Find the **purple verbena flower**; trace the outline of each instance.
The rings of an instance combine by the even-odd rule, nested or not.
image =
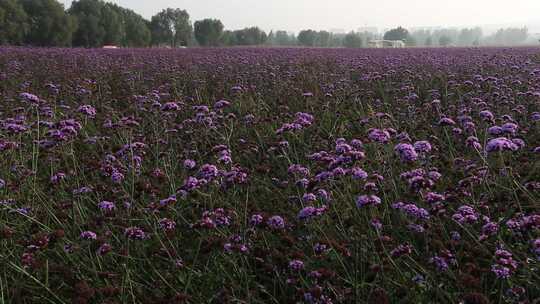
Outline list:
[[[501,138],[497,138],[489,140],[486,146],[486,152],[491,153],[489,152],[504,151],[517,151],[519,148],[515,143],[508,139],[503,137],[499,137]]]
[[[80,235],[80,236],[82,239],[91,240],[96,240],[97,238],[97,234],[95,232],[89,231],[83,231]]]
[[[130,227],[125,229],[124,234],[127,238],[134,240],[143,240],[147,238],[147,236],[143,229],[142,229],[138,227]]]
[[[291,269],[293,271],[299,271],[303,270],[304,266],[304,265],[303,261],[299,260],[293,260],[289,262],[289,269]]]
[[[196,162],[194,160],[190,159],[185,159],[187,160],[184,160],[183,164],[184,168],[190,170],[195,168],[196,166]]]
[[[267,225],[272,229],[277,230],[284,229],[285,227],[285,222],[283,218],[280,216],[276,215],[271,217],[267,220]]]
[[[381,143],[387,143],[390,139],[390,134],[387,130],[375,129],[371,129],[369,130],[368,131],[368,137],[370,140],[375,141]]]
[[[394,150],[398,155],[403,162],[413,162],[417,160],[418,159],[418,155],[415,149],[412,145],[404,143],[399,143],[401,144],[396,145],[394,149]]]
[[[104,211],[112,211],[116,209],[116,207],[114,203],[109,201],[101,201],[98,205],[99,209],[103,210]]]
[[[373,205],[377,205],[381,204],[381,200],[378,196],[374,195],[362,195],[356,198],[356,206],[359,208],[366,206]]]
[[[431,152],[432,148],[431,144],[427,141],[418,141],[413,144],[415,151],[419,153],[427,153]]]
[[[83,114],[89,117],[94,118],[96,115],[96,109],[90,105],[81,105],[77,110],[78,112]]]

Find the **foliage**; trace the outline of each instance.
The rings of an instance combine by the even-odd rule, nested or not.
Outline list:
[[[29,29],[28,17],[20,0],[2,0],[0,3],[0,45],[5,44],[18,45],[22,44]]]
[[[405,41],[408,39],[409,35],[409,34],[408,30],[400,26],[394,29],[392,29],[388,31],[384,34],[384,39],[387,40],[398,40]]]
[[[474,28],[469,28],[471,29],[466,28],[461,30],[459,35],[457,39],[457,45],[462,46],[472,46],[478,44],[483,35],[482,33],[482,29],[478,27]]]
[[[77,25],[76,20],[65,12],[63,6],[55,0],[21,0],[22,6],[28,17],[28,31],[24,39],[25,43],[40,46],[70,46],[72,42],[72,36]]]
[[[151,34],[145,19],[131,10],[120,7],[114,4],[108,3],[101,0],[80,0],[73,3],[69,11],[71,15],[76,16],[79,24],[78,29],[74,36],[74,45],[88,47],[100,47],[104,45],[113,45],[133,47],[139,47],[148,46],[150,42]]]
[[[100,47],[105,44],[105,36],[113,36],[107,34],[103,18],[103,12],[104,10],[106,15],[113,15],[108,6],[105,6],[104,2],[100,0],[75,0],[72,4],[69,10],[69,14],[76,17],[78,22],[78,27],[73,37],[73,46],[94,47]]]
[[[500,29],[492,35],[486,38],[486,43],[489,45],[517,45],[521,44],[526,41],[529,35],[528,30],[525,26],[524,28],[512,28]]]
[[[326,31],[319,31],[316,36],[315,42],[315,46],[320,47],[329,47],[331,42],[332,35],[330,32]]]
[[[123,23],[125,27],[125,36],[122,41],[122,46],[133,47],[145,47],[150,45],[151,39],[151,33],[147,21],[143,17],[131,10],[123,8],[118,8],[119,11],[123,19]]]
[[[266,42],[267,36],[264,31],[257,27],[248,27],[250,28],[245,28],[241,30],[237,30],[233,32],[234,36],[234,39],[235,45],[247,46],[248,45],[261,45]]]
[[[452,39],[448,36],[444,35],[439,38],[439,45],[442,46],[448,46],[452,43]]]
[[[353,32],[349,32],[351,33],[346,34],[343,40],[343,46],[349,48],[359,48],[363,46],[363,43],[362,38],[359,33]]]
[[[236,36],[234,32],[230,30],[225,30],[221,36],[220,40],[220,44],[224,45],[225,46],[230,46],[237,45]]]
[[[218,46],[224,27],[221,21],[216,19],[206,19],[199,21],[194,22],[194,34],[197,41],[201,46]]]
[[[300,31],[297,37],[299,45],[306,46],[312,47],[315,46],[315,43],[317,39],[317,32],[313,30],[303,30],[301,31]]]
[[[191,43],[193,34],[193,28],[191,23],[189,14],[185,10],[177,9],[167,8],[152,17],[150,24],[152,35],[152,45],[168,45],[172,47],[185,46]]]

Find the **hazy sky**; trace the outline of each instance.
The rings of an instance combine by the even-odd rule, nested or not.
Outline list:
[[[209,17],[221,19],[227,29],[237,29],[256,24],[265,30],[282,29],[293,31],[310,28],[319,30],[342,29],[349,31],[364,26],[376,26],[380,28],[393,27],[401,24],[406,27],[425,26],[466,26],[490,24],[530,24],[536,22],[540,8],[540,0],[375,0],[336,0],[330,1],[316,0],[160,0],[110,0],[122,6],[130,8],[147,18],[164,8],[169,7],[187,9],[193,21]],[[68,7],[72,0],[60,0]]]

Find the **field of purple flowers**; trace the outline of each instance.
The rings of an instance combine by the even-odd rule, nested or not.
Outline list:
[[[539,303],[540,291],[540,49],[424,49],[390,50],[247,49],[179,50],[88,50],[3,48],[0,53],[0,303],[475,303]]]

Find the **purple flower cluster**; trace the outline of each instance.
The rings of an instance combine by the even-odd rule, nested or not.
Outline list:
[[[303,129],[310,126],[313,122],[314,121],[314,117],[310,114],[301,112],[299,112],[295,114],[295,119],[293,123],[286,123],[281,126],[277,131],[276,129],[276,134],[280,135],[286,132],[302,130]]]
[[[390,140],[391,136],[388,130],[375,129],[372,129],[368,130],[368,138],[373,141],[381,143],[386,143]]]
[[[495,263],[491,267],[491,271],[495,274],[497,278],[502,279],[507,279],[516,271],[518,267],[518,263],[513,259],[512,255],[509,251],[502,249],[498,249],[495,253]]]
[[[168,218],[163,218],[158,221],[158,225],[161,230],[166,231],[170,231],[175,229],[176,225],[176,223],[172,220]]]
[[[391,256],[395,258],[400,257],[404,255],[408,255],[412,253],[413,247],[409,244],[405,243],[407,244],[401,244],[399,245],[390,252]]]
[[[276,230],[280,230],[285,228],[285,222],[283,218],[280,216],[276,215],[269,218],[266,223],[269,228]]]
[[[328,208],[325,206],[318,208],[311,206],[307,206],[302,209],[298,214],[298,219],[303,220],[307,220],[313,217],[319,216],[326,212]]]
[[[406,180],[407,183],[412,190],[419,191],[423,189],[428,189],[432,188],[435,184],[441,177],[440,173],[434,169],[428,172],[423,169],[415,169],[413,170],[404,172],[400,174],[401,178]]]
[[[430,259],[430,263],[434,264],[437,270],[441,272],[445,272],[449,269],[450,265],[455,265],[457,262],[455,258],[454,254],[447,250],[443,250],[440,254],[435,256]]]
[[[452,219],[461,224],[472,224],[476,223],[479,219],[480,215],[478,214],[474,208],[468,205],[464,205],[459,207],[455,213],[453,214]]]
[[[359,208],[372,205],[377,205],[381,204],[381,200],[378,196],[374,195],[361,195],[356,198],[356,206]]]
[[[231,212],[222,208],[216,208],[218,209],[204,211],[201,219],[195,226],[203,228],[212,229],[219,227],[225,227],[230,226],[234,216],[233,212]]]
[[[404,143],[399,143],[401,144],[396,145],[394,149],[395,153],[400,157],[401,161],[406,162],[413,162],[417,160],[418,159],[418,155],[415,149],[412,145]]]
[[[221,100],[217,101],[214,105],[214,109],[222,109],[227,107],[230,106],[231,103],[228,101],[224,100]]]
[[[418,141],[414,143],[414,150],[418,153],[430,153],[432,149],[432,148],[431,144],[427,141]]]
[[[78,112],[83,114],[91,118],[94,118],[96,115],[96,110],[93,106],[89,105],[82,105],[78,108]]]
[[[99,209],[105,211],[114,211],[116,208],[115,204],[113,202],[107,201],[101,201],[98,205]]]
[[[184,160],[183,164],[184,168],[188,169],[189,170],[194,169],[196,166],[196,162],[194,160],[190,159],[185,159],[187,160]]]
[[[522,214],[514,218],[509,219],[506,223],[506,226],[515,232],[524,232],[533,231],[540,228],[540,214],[526,215]]]
[[[91,240],[96,240],[97,238],[97,234],[95,232],[91,231],[83,231],[80,235],[80,236],[82,239]]]
[[[424,209],[419,207],[412,203],[408,203],[398,202],[393,204],[392,203],[392,208],[403,211],[403,212],[412,217],[423,220],[428,220],[429,218],[429,213],[428,211]]]
[[[20,94],[20,97],[23,101],[31,103],[36,103],[36,104],[40,102],[40,101],[39,97],[33,94],[26,92],[24,92]]]
[[[124,234],[128,239],[135,240],[143,240],[147,238],[148,238],[148,236],[144,231],[143,229],[139,227],[133,226],[134,227],[129,227],[124,230]]]
[[[293,260],[289,262],[289,269],[296,272],[304,269],[304,262],[300,260]]]
[[[532,250],[536,257],[539,262],[540,260],[540,238],[538,238],[532,241],[531,240],[531,244]]]
[[[485,149],[488,153],[492,152],[505,151],[515,151],[519,150],[519,146],[511,140],[504,137],[498,137],[500,138],[490,139],[486,145]]]
[[[301,165],[298,164],[294,164],[289,166],[288,171],[289,174],[297,175],[305,177],[309,176],[310,172],[309,169]]]

